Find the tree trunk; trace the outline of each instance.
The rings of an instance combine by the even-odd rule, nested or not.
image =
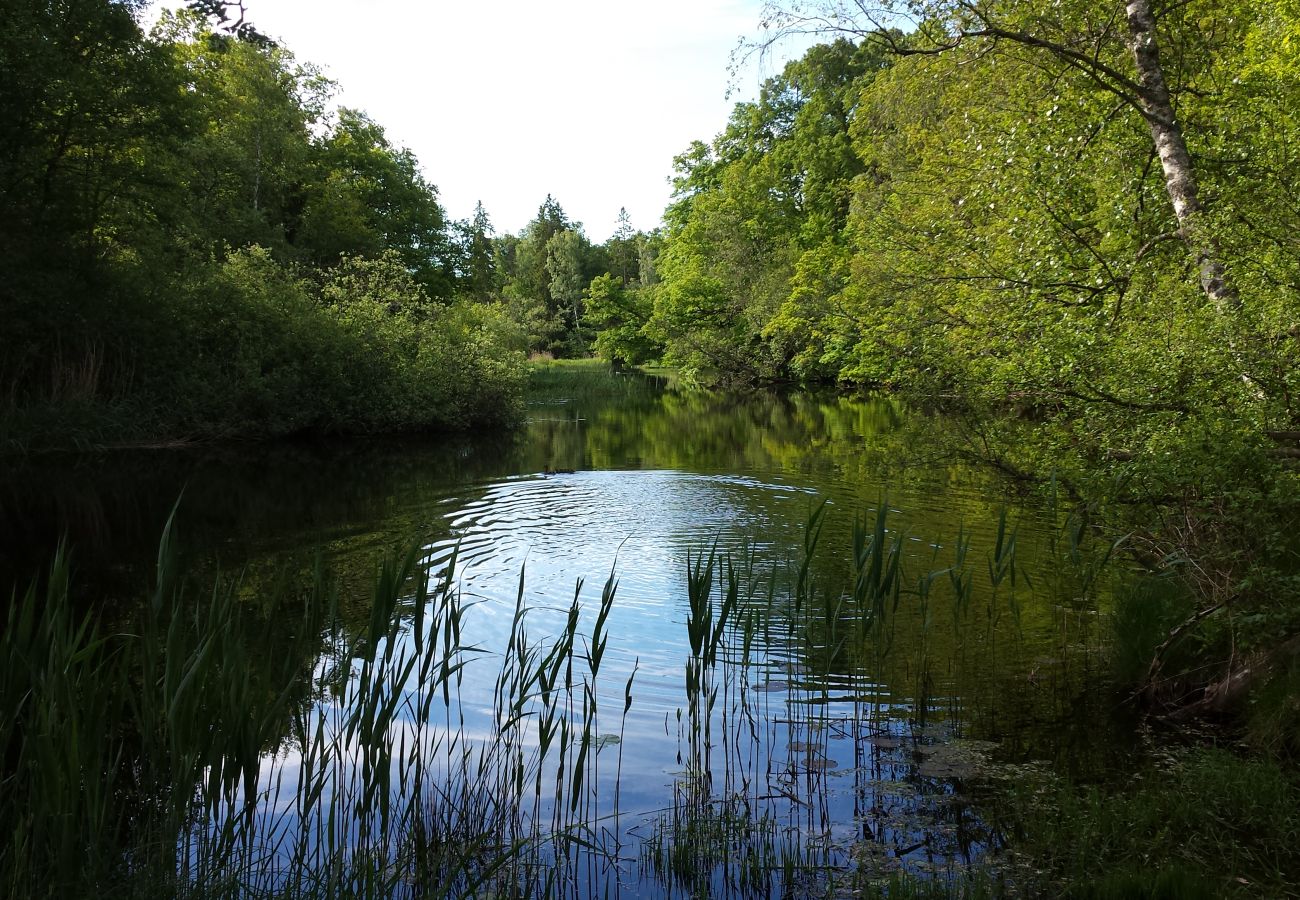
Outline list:
[[[1239,295],[1227,275],[1217,244],[1204,221],[1204,210],[1198,195],[1198,186],[1183,132],[1176,117],[1160,63],[1155,22],[1150,0],[1128,0],[1126,7],[1131,49],[1134,57],[1140,90],[1139,98],[1161,162],[1166,187],[1183,239],[1196,257],[1201,288],[1209,299],[1223,310],[1239,306]]]
[[[1231,671],[1222,679],[1208,686],[1200,699],[1175,710],[1167,716],[1174,721],[1187,721],[1208,716],[1221,716],[1237,710],[1253,687],[1267,680],[1280,664],[1287,663],[1300,653],[1300,636],[1294,636],[1242,667]]]

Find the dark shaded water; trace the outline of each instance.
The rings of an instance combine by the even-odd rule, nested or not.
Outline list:
[[[579,577],[585,623],[611,570],[619,578],[604,681],[614,707],[634,669],[634,704],[618,731],[620,817],[611,827],[623,865],[589,875],[604,887],[618,880],[629,896],[700,892],[762,895],[783,889],[779,872],[761,886],[742,886],[726,860],[737,855],[734,835],[702,873],[675,865],[665,844],[700,823],[682,821],[685,807],[764,823],[760,839],[817,854],[827,866],[950,871],[999,849],[995,793],[1026,764],[1084,776],[1111,768],[1129,754],[1098,671],[1107,628],[1086,555],[1061,549],[1062,512],[1010,496],[995,474],[944,459],[942,434],[960,425],[883,399],[794,396],[729,397],[677,392],[647,378],[600,379],[545,375],[536,386],[526,427],[515,433],[453,438],[314,442],[179,452],[154,452],[25,466],[0,483],[0,574],[26,573],[65,535],[86,590],[105,606],[141,595],[164,522],[180,497],[176,528],[191,567],[242,573],[252,603],[260,586],[322,556],[341,574],[343,608],[362,615],[377,556],[418,540],[438,570],[456,553],[455,578],[468,602],[463,641],[500,654],[508,638],[521,571],[533,635],[559,632]],[[747,562],[747,633],[727,643],[710,747],[693,755],[685,683],[688,555],[711,550]],[[858,636],[860,612],[837,603],[851,588],[853,519],[875,522],[882,504],[906,574],[901,600],[870,645]],[[491,678],[467,678],[458,705],[467,735],[490,738]],[[809,520],[825,502],[825,521],[807,572],[804,602],[792,603]],[[276,622],[250,639],[267,655],[277,654]],[[954,591],[951,570],[964,542],[965,595]],[[708,769],[709,803],[685,802]]]

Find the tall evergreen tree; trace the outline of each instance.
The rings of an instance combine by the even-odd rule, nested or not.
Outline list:
[[[637,263],[636,233],[632,225],[630,217],[625,207],[621,207],[618,215],[617,226],[609,242],[609,251],[610,261],[615,273],[622,279],[623,286],[627,287],[635,274]]]
[[[496,255],[493,240],[494,230],[483,204],[480,200],[476,205],[473,216],[463,229],[462,267],[461,278],[463,285],[463,292],[481,302],[485,302],[492,298],[496,291]]]

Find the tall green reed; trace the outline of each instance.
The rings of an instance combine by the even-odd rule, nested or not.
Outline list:
[[[931,715],[934,703],[951,704],[936,675],[970,667],[1002,680],[1022,676],[999,667],[1000,655],[1012,663],[1023,657],[1023,605],[1034,596],[1034,582],[1018,555],[1018,529],[1004,510],[992,524],[979,553],[976,533],[962,527],[950,544],[915,542],[893,524],[888,503],[881,501],[873,515],[855,517],[850,530],[847,578],[837,584],[828,565],[814,563],[826,517],[825,505],[810,511],[800,557],[791,563],[788,579],[775,568],[762,579],[733,575],[747,567],[716,551],[687,559],[685,716],[678,720],[683,771],[675,782],[673,801],[641,849],[641,872],[670,896],[768,897],[776,893],[839,897],[845,891],[893,893],[907,889],[907,871],[945,874],[929,896],[980,894],[992,882],[971,871],[969,862],[1000,841],[996,827],[964,820],[943,782],[958,781],[989,765],[957,739],[973,711],[950,706]],[[950,610],[952,634],[946,641],[934,627],[936,606]],[[934,819],[949,808],[962,824],[954,828]],[[920,852],[922,869],[910,869],[909,855]],[[847,793],[857,798],[848,811],[837,798]],[[886,683],[890,672],[911,673],[900,682]],[[1057,568],[1065,575],[1077,568],[1068,559]],[[852,822],[861,822],[856,838],[844,832]],[[1076,576],[1093,585],[1097,569]],[[916,789],[931,784],[937,800]]]
[[[365,618],[346,617],[324,568],[251,604],[241,578],[221,578],[201,589],[182,574],[169,525],[163,536],[150,594],[131,619],[110,621],[74,602],[68,553],[58,553],[46,578],[11,599],[4,636],[0,745],[5,752],[0,891],[14,896],[123,895],[331,897],[576,896],[616,885],[626,830],[621,822],[622,736],[634,696],[635,665],[618,693],[604,691],[618,583],[611,572],[596,604],[585,603],[580,580],[557,633],[536,638],[521,573],[505,647],[478,647],[467,638],[474,605],[456,588],[456,555],[435,573],[417,546],[378,565]],[[702,551],[686,557],[684,707],[678,720],[683,772],[640,854],[643,876],[679,891],[766,897],[777,886],[803,893],[871,883],[864,859],[893,858],[915,841],[879,811],[880,782],[918,767],[902,748],[924,748],[932,693],[932,606],[950,604],[958,654],[994,654],[1003,610],[1019,624],[1019,590],[1030,586],[1016,559],[1016,531],[1003,515],[983,556],[963,529],[950,546],[915,554],[884,503],[852,526],[846,580],[839,585],[813,567],[827,508],[811,513],[800,559],[789,574],[760,571],[754,554]],[[839,838],[832,769],[847,763],[854,796],[876,799],[856,812],[871,837]],[[483,735],[466,723],[461,695],[468,678],[492,665],[491,728]],[[273,627],[293,636],[270,659],[258,656],[257,632]],[[893,666],[911,673],[913,690],[892,698],[881,674]]]
[[[67,551],[59,551],[46,578],[11,597],[3,636],[0,737],[5,763],[0,818],[0,892],[7,896],[353,897],[466,896],[484,892],[539,897],[578,878],[577,861],[591,868],[606,849],[590,832],[597,817],[601,754],[596,679],[604,661],[617,586],[612,577],[604,589],[589,637],[581,634],[577,594],[561,633],[545,643],[528,638],[521,580],[509,647],[497,659],[494,731],[475,735],[466,725],[459,698],[467,670],[491,664],[484,649],[465,641],[469,608],[454,583],[455,557],[435,576],[417,546],[377,568],[367,619],[349,627],[323,567],[317,567],[306,586],[249,602],[240,579],[220,579],[201,594],[178,568],[170,522],[164,532],[150,595],[126,621],[111,621],[78,608]],[[284,631],[279,654],[254,658],[257,633],[269,627]],[[633,678],[627,678],[622,717],[630,704]]]

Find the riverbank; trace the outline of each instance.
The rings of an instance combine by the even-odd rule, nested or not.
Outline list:
[[[12,454],[259,440],[306,434],[369,434],[507,426],[519,422],[527,373],[509,325],[496,309],[468,302],[436,304],[392,260],[354,261],[329,274],[322,285],[275,261],[257,248],[236,253],[196,281],[180,278],[136,309],[115,309],[115,321],[79,324],[82,344],[42,363],[51,370],[25,392],[21,378],[0,409],[0,452]]]
[[[558,632],[523,627],[540,613],[520,584],[507,650],[487,653],[474,640],[477,604],[458,594],[454,569],[426,569],[418,550],[382,560],[365,604],[346,599],[324,569],[203,582],[176,568],[174,536],[167,532],[150,592],[122,622],[81,620],[66,557],[56,558],[42,583],[12,599],[0,642],[7,671],[0,745],[14,762],[0,811],[9,850],[0,855],[0,883],[17,897],[112,892],[131,896],[361,898],[483,894],[608,896],[629,859],[639,860],[636,895],[766,897],[775,886],[801,896],[1171,898],[1286,896],[1297,887],[1300,785],[1295,772],[1224,746],[1178,746],[1149,734],[1129,770],[1095,773],[1080,782],[1042,758],[1017,763],[1005,743],[968,737],[979,725],[918,696],[902,710],[843,702],[880,676],[833,677],[834,661],[796,676],[767,659],[774,638],[815,652],[786,657],[812,665],[830,627],[884,668],[917,656],[907,633],[916,602],[949,616],[940,595],[916,597],[889,570],[905,538],[860,546],[861,575],[877,571],[854,609],[831,612],[833,597],[807,593],[796,573],[752,594],[730,560],[701,551],[688,571],[690,613],[677,638],[689,649],[676,746],[686,770],[672,776],[671,807],[647,811],[635,782],[643,705],[654,707],[658,676],[622,658],[617,571],[595,599],[563,609]],[[984,656],[982,586],[960,614],[966,652]],[[804,606],[778,638],[761,619],[789,601]],[[465,709],[495,677],[491,718],[480,723]],[[969,590],[984,581],[981,558],[955,578]],[[793,714],[773,743],[745,737]],[[869,801],[841,820],[843,787]],[[958,659],[936,645],[928,652],[936,673]],[[989,613],[1012,618],[1018,602],[1008,593]],[[1036,689],[1059,693],[1066,669]],[[947,628],[936,621],[921,633],[936,643]]]

